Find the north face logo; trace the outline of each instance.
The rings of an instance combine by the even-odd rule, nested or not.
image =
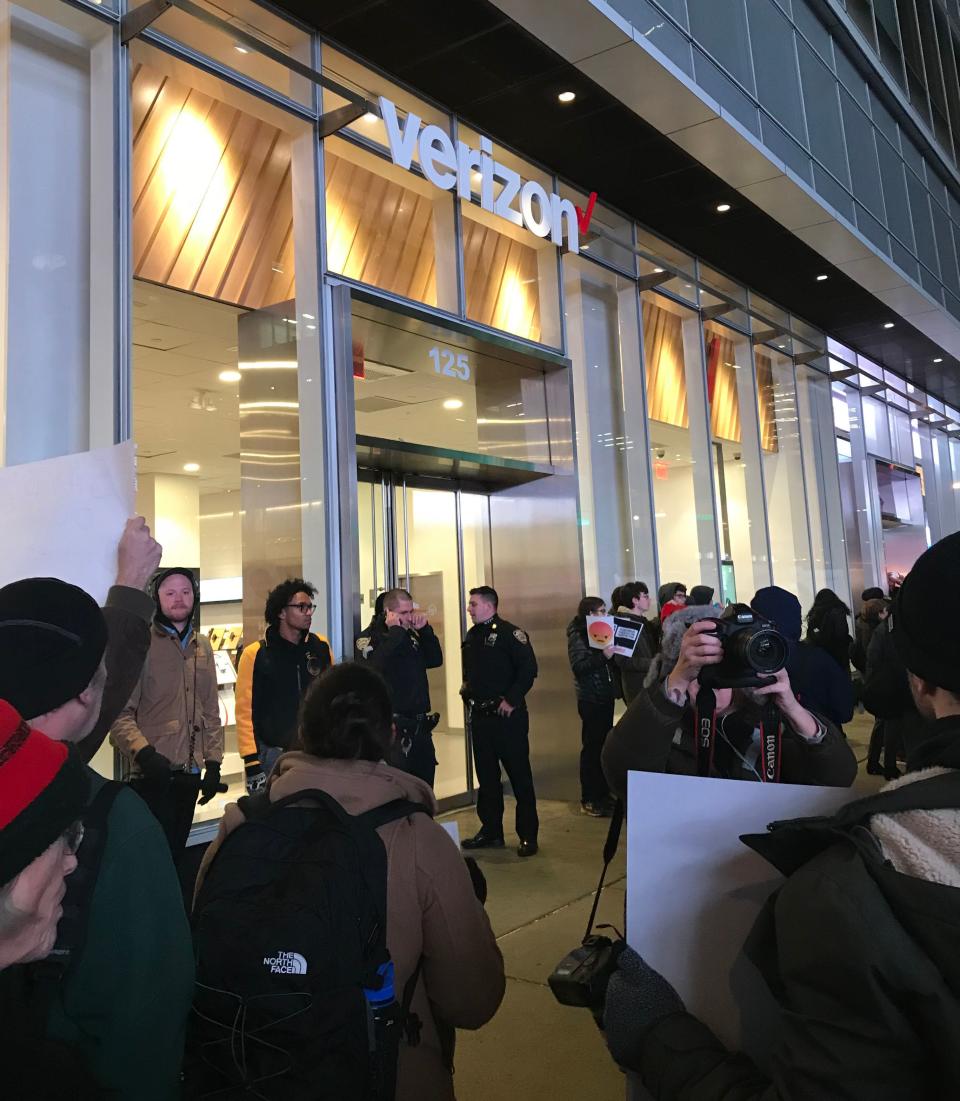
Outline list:
[[[307,964],[305,958],[300,954],[293,952],[278,951],[275,957],[265,957],[263,961],[264,966],[269,968],[272,974],[288,974],[303,975],[307,973]]]

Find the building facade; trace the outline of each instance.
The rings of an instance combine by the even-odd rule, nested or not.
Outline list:
[[[624,37],[595,79],[616,84],[616,63],[659,65],[657,103],[712,96],[727,134],[702,163],[737,155],[755,176],[768,152],[783,169],[777,190],[741,181],[739,194],[789,221],[797,198],[830,205],[813,229],[849,257],[822,251],[830,272],[891,285],[875,292],[902,324],[939,340],[935,390],[779,302],[566,177],[289,14],[245,0],[224,4],[116,6],[61,0],[3,0],[0,50],[4,147],[0,153],[0,354],[4,380],[3,461],[10,465],[134,439],[138,453],[138,505],[165,546],[164,563],[196,566],[202,582],[201,624],[218,650],[232,799],[242,790],[233,732],[232,677],[238,647],[260,636],[265,593],[284,576],[303,575],[319,586],[316,626],[347,659],[380,591],[404,583],[438,628],[447,660],[430,678],[438,711],[438,796],[455,803],[471,797],[472,775],[458,691],[466,589],[486,582],[500,589],[504,615],[530,631],[542,669],[531,699],[535,767],[544,796],[574,797],[578,735],[563,629],[584,592],[606,596],[627,579],[712,584],[721,600],[744,601],[771,582],[794,591],[806,607],[824,586],[852,602],[866,585],[894,585],[928,542],[960,527],[960,421],[950,369],[960,345],[954,126],[948,50],[939,48],[940,85],[923,80],[925,114],[905,34],[893,84],[930,142],[922,150],[841,61],[871,14],[877,71],[894,66],[878,4],[831,5],[833,24],[813,1],[729,3],[748,22],[721,28],[709,3],[560,3],[557,23]],[[540,5],[498,5],[563,59],[578,36],[536,26]],[[915,0],[951,29],[957,15],[935,0]],[[790,91],[785,58],[762,52],[771,42],[790,52],[797,85]],[[816,98],[828,92],[839,115],[816,122]],[[872,176],[856,143],[867,134],[878,167]],[[590,67],[574,57],[556,79]],[[206,823],[219,816],[221,799],[202,811]]]

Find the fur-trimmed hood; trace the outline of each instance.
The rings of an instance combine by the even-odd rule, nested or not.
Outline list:
[[[664,621],[662,642],[660,651],[651,662],[644,684],[648,687],[661,681],[671,673],[678,659],[682,637],[692,623],[705,618],[715,618],[718,614],[718,609],[714,606],[698,606],[688,605],[676,611]]]

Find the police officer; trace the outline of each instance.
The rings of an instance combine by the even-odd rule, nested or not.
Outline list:
[[[468,632],[462,647],[464,682],[462,693],[467,704],[475,766],[479,787],[477,810],[482,827],[474,837],[462,841],[463,849],[500,848],[504,845],[501,763],[506,771],[516,799],[516,827],[520,840],[518,853],[522,858],[534,855],[538,849],[538,819],[534,786],[529,759],[529,722],[525,699],[537,675],[537,663],[527,633],[498,616],[498,594],[492,587],[482,586],[470,590],[468,610],[474,625]]]
[[[358,657],[380,672],[387,682],[393,705],[396,735],[389,763],[422,779],[432,787],[437,763],[432,734],[440,715],[431,712],[427,669],[441,667],[443,660],[441,645],[424,614],[416,610],[410,593],[398,587],[383,594],[382,613],[376,616],[365,634],[357,638]]]

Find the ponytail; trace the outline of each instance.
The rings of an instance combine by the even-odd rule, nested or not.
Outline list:
[[[382,677],[368,666],[348,662],[329,668],[319,677],[305,699],[301,713],[300,738],[306,752],[319,757],[338,759],[382,760],[392,739],[392,709],[388,688]]]

